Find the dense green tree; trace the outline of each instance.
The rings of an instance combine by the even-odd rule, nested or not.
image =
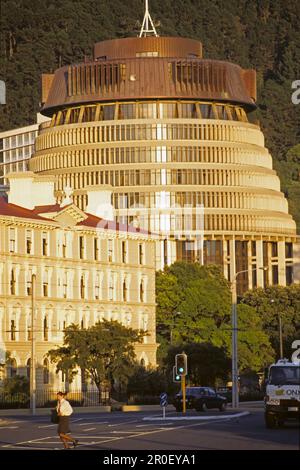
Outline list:
[[[242,302],[254,308],[261,319],[262,324],[265,332],[269,335],[271,343],[279,358],[279,314],[282,320],[283,342],[283,351],[285,357],[290,358],[292,353],[291,344],[295,339],[299,339],[300,325],[300,285],[294,285],[285,287],[275,286],[264,289],[260,288],[247,292],[243,297]]]
[[[135,353],[134,348],[135,344],[141,342],[145,332],[131,329],[124,326],[116,321],[104,321],[86,329],[73,324],[66,328],[64,338],[64,346],[50,350],[48,354],[52,362],[55,362],[57,366],[57,371],[64,371],[71,382],[80,369],[85,372],[86,376],[92,380],[99,390],[99,397],[100,399],[102,383],[109,383],[112,387],[115,381],[122,383],[126,382],[132,371],[135,364]]]
[[[192,264],[177,262],[162,272],[157,273],[157,307],[159,312],[158,327],[158,341],[161,345],[158,351],[161,364],[168,353],[171,337],[173,344],[206,343],[218,348],[223,348],[230,357],[231,353],[231,340],[232,336],[231,323],[231,298],[230,285],[223,275],[219,267],[211,265],[207,266],[201,266],[197,263]],[[241,371],[249,368],[256,371],[260,370],[272,360],[274,354],[267,333],[263,331],[261,318],[255,309],[247,305],[238,305],[238,328],[239,366]],[[164,296],[164,290],[167,285],[167,290]],[[171,286],[174,286],[174,292],[171,291]],[[182,287],[179,294],[178,286]]]
[[[30,387],[29,381],[26,377],[18,375],[15,376],[6,378],[2,381],[2,385],[1,389],[3,393],[9,395],[7,396],[11,396],[21,394],[29,395],[29,391]]]

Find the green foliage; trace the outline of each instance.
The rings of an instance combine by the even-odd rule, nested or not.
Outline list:
[[[127,390],[128,396],[137,395],[141,396],[145,394],[145,393],[150,396],[155,396],[159,397],[160,393],[164,391],[167,391],[169,386],[166,375],[162,371],[158,369],[146,369],[142,367],[136,367],[133,373],[128,381]]]
[[[165,362],[169,375],[171,374],[174,363],[175,355],[184,351],[188,357],[188,381],[190,385],[207,386],[216,386],[220,383],[225,382],[229,379],[229,375],[231,368],[231,362],[226,353],[224,348],[217,347],[209,343],[204,342],[200,344],[194,343],[184,343],[170,348],[166,357]]]
[[[265,332],[269,335],[272,346],[277,353],[277,357],[279,357],[279,321],[278,314],[282,319],[283,343],[283,351],[285,357],[290,358],[292,353],[291,345],[294,340],[299,338],[300,324],[300,285],[294,285],[286,287],[274,286],[264,289],[260,288],[247,292],[242,299],[243,303],[248,305],[255,309],[261,320]]]
[[[211,265],[206,266],[177,262],[162,272],[157,273],[157,300],[159,315],[158,320],[158,341],[161,345],[158,351],[158,358],[161,365],[168,353],[171,336],[173,344],[209,344],[213,347],[222,349],[230,357],[232,332],[231,327],[231,296],[229,284],[223,275],[219,267]],[[262,322],[259,315],[254,308],[244,305],[238,305],[238,324],[239,332],[238,339],[240,371],[250,369],[259,371],[273,359],[273,351],[267,333],[263,331]],[[165,303],[164,288],[167,287],[167,295],[169,301]],[[172,305],[172,310],[168,311],[168,305]],[[169,288],[174,285],[174,292]]]
[[[29,390],[30,386],[29,381],[26,377],[17,375],[9,378],[5,378],[2,383],[2,391],[10,396],[14,395],[15,394],[29,394]]]
[[[93,381],[99,390],[104,382],[111,384],[116,380],[120,383],[124,383],[131,374],[135,363],[135,356],[134,345],[142,341],[145,332],[131,329],[124,326],[116,321],[104,321],[86,329],[82,329],[77,325],[71,325],[66,329],[64,339],[64,346],[50,350],[48,354],[52,362],[57,362],[57,371],[63,371],[67,373],[70,381],[77,373],[80,368]]]

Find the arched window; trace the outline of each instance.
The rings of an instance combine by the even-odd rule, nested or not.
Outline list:
[[[17,363],[15,359],[13,358],[11,358],[8,362],[8,377],[12,378],[16,376],[17,374]]]
[[[49,363],[48,359],[44,359],[43,366],[43,383],[45,384],[49,384]]]

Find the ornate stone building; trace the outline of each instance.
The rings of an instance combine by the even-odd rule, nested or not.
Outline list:
[[[30,368],[31,315],[32,311],[31,297],[32,274],[36,274],[35,317],[35,333],[38,389],[42,387],[60,389],[64,387],[63,376],[55,374],[55,366],[49,363],[46,353],[55,346],[62,344],[64,328],[72,323],[85,327],[91,326],[102,319],[116,320],[129,327],[148,330],[150,336],[145,336],[143,343],[136,346],[137,362],[147,365],[156,365],[155,310],[155,242],[146,231],[105,220],[97,216],[103,211],[109,216],[110,205],[100,206],[99,199],[106,201],[99,192],[90,192],[89,212],[84,212],[73,203],[67,189],[65,198],[59,206],[53,196],[54,178],[41,176],[28,172],[9,175],[10,189],[8,201],[0,196],[0,364],[5,364],[5,353],[11,353],[6,375],[29,374]],[[70,388],[76,389],[80,388],[80,374]],[[97,215],[92,203],[97,198]]]
[[[52,75],[43,75],[43,114],[51,118],[50,122],[41,125],[36,142],[36,151],[30,162],[30,169],[40,175],[57,175],[56,191],[59,196],[66,185],[73,187],[76,203],[83,211],[88,203],[87,186],[112,185],[112,200],[117,221],[132,222],[162,235],[164,239],[157,242],[157,269],[171,263],[176,259],[220,264],[227,278],[232,279],[236,272],[244,271],[238,278],[238,292],[252,287],[279,284],[284,285],[299,281],[299,248],[295,223],[288,211],[287,201],[280,189],[280,181],[273,167],[272,158],[264,143],[264,136],[258,123],[251,122],[251,113],[256,107],[256,75],[254,70],[245,70],[237,65],[227,62],[203,59],[201,43],[195,40],[150,36],[145,37],[110,40],[95,44],[93,58],[83,63],[62,67]]]

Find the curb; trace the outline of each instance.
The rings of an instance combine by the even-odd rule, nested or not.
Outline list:
[[[111,406],[99,406],[97,407],[90,407],[86,408],[82,407],[73,407],[74,414],[78,414],[101,413],[110,413],[112,409]],[[32,416],[29,409],[9,409],[7,410],[0,410],[0,416],[9,417],[22,416]],[[49,415],[50,417],[51,408],[37,408],[36,411],[35,416],[42,416]],[[2,421],[0,417],[0,425]]]
[[[145,417],[144,416],[143,421],[163,421],[170,420],[168,421],[196,420],[200,421],[219,420],[233,419],[250,415],[250,412],[246,411],[243,412],[224,416],[225,415],[204,416],[182,416],[168,417],[166,416],[165,418],[161,417]]]

